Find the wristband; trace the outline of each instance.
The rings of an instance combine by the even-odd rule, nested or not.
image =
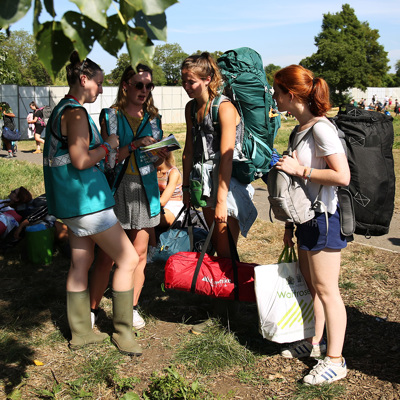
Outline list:
[[[107,142],[103,142],[103,145],[107,147],[109,152],[112,150],[111,145]]]
[[[134,141],[130,142],[132,143],[129,143],[128,147],[129,153],[131,153],[136,150],[137,150],[137,148],[134,143]]]
[[[101,144],[99,147],[103,148],[105,150],[106,154],[106,156],[109,154],[110,150],[105,144]]]
[[[311,174],[314,168],[311,168],[309,174],[308,173],[307,178],[311,183]]]

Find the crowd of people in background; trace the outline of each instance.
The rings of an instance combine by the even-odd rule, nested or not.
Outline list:
[[[350,100],[350,105],[357,108],[364,109],[370,111],[374,111],[383,113],[390,116],[392,111],[394,112],[395,116],[398,116],[400,112],[399,107],[400,107],[400,103],[397,98],[393,101],[392,96],[386,96],[381,100],[379,100],[376,94],[373,95],[370,103],[368,105],[367,99],[362,98],[358,101],[354,98]]]

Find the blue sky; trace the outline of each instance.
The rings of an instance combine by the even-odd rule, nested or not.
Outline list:
[[[303,58],[312,54],[317,50],[314,44],[314,38],[321,30],[323,14],[340,12],[343,3],[350,4],[359,20],[369,22],[371,29],[378,29],[380,36],[379,43],[383,45],[388,54],[391,67],[400,59],[400,0],[379,1],[375,0],[365,0],[345,1],[331,0],[327,2],[319,0],[289,0],[283,1],[257,0],[182,0],[167,9],[168,43],[178,43],[186,53],[190,54],[198,50],[223,51],[244,46],[251,47],[260,53],[265,66],[271,63],[283,67],[290,64],[297,63]],[[97,44],[88,56],[100,64],[107,74],[116,66],[116,58],[108,54]],[[76,5],[66,0],[56,0],[55,4],[57,15],[56,20],[60,19],[63,13],[69,9],[78,11]],[[32,31],[32,11],[27,16],[10,28]],[[156,42],[157,45],[165,42]]]

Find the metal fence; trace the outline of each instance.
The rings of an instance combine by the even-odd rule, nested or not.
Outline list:
[[[15,120],[24,140],[28,137],[28,126],[26,118],[30,110],[29,105],[31,101],[35,101],[38,106],[50,105],[53,108],[67,93],[70,87],[57,87],[29,86],[29,87],[14,85],[0,85],[0,101],[9,103],[13,111],[16,116]],[[184,112],[185,106],[189,99],[185,91],[180,87],[170,87],[156,87],[153,91],[154,102],[162,116],[163,123],[184,123],[185,119]],[[115,101],[118,89],[117,87],[103,87],[103,94],[99,96],[95,103],[83,105],[92,117],[94,121],[98,124],[98,118],[102,108],[110,107]]]

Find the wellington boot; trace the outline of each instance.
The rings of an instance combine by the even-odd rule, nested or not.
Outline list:
[[[113,321],[115,332],[112,336],[112,341],[121,353],[132,356],[140,356],[142,353],[142,349],[135,339],[132,329],[133,315],[132,311],[133,299],[133,289],[131,290],[122,292],[113,290]]]
[[[91,330],[91,318],[89,290],[87,288],[85,291],[79,292],[71,292],[67,291],[67,310],[68,320],[72,336],[70,343],[70,348],[72,349],[81,347],[88,344],[101,342],[109,336],[104,333],[97,334]]]

